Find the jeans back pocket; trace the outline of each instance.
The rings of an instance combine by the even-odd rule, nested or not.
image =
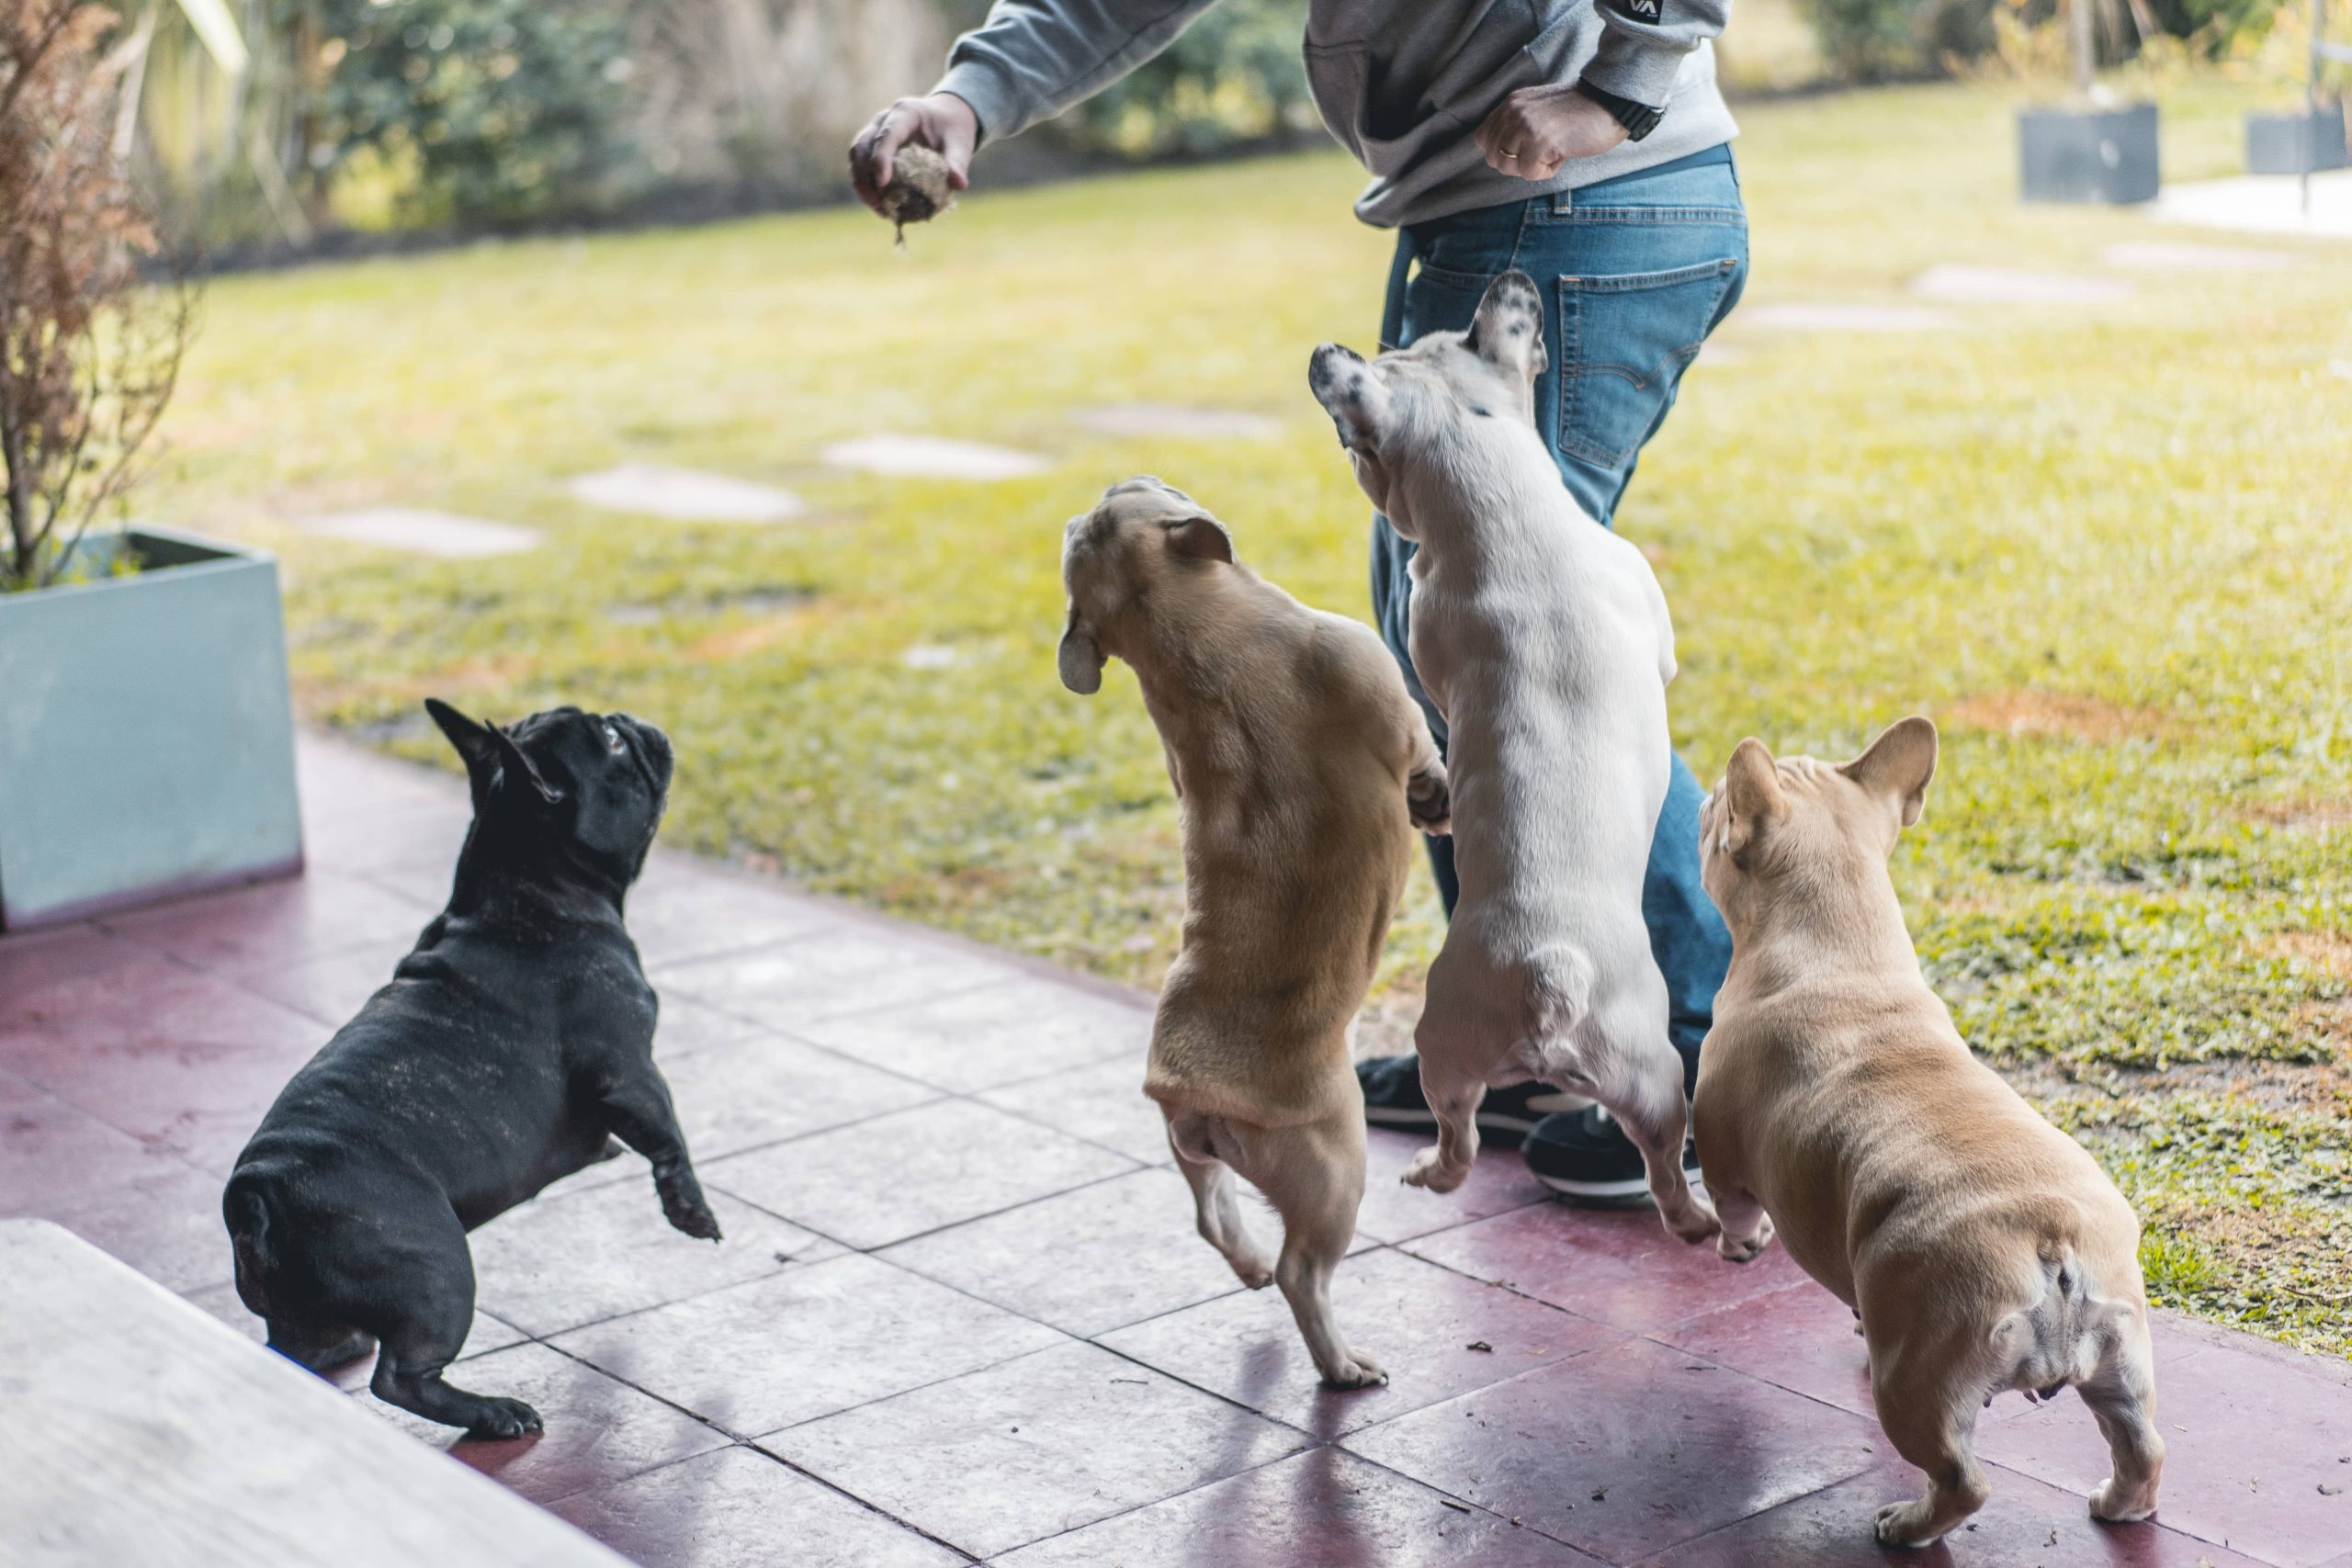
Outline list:
[[[1735,255],[1666,270],[1613,276],[1560,276],[1556,282],[1560,328],[1558,448],[1563,455],[1607,468],[1620,469],[1630,464],[1666,411],[1677,383],[1720,315],[1743,263]]]

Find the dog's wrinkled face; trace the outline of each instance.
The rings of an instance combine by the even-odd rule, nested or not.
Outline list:
[[[1917,822],[1937,761],[1938,733],[1930,719],[1914,716],[1890,726],[1860,758],[1838,766],[1804,757],[1776,760],[1758,739],[1743,739],[1729,760],[1724,782],[1703,804],[1700,817],[1702,885],[1736,932],[1755,910],[1755,900],[1794,876],[1816,876],[1826,862],[1882,864],[1902,829]]]
[[[625,884],[638,874],[660,824],[674,764],[673,747],[660,729],[624,713],[594,714],[569,706],[547,710],[503,728],[480,723],[437,699],[427,699],[426,707],[467,765],[474,800],[478,830],[574,852]]]
[[[1408,348],[1385,351],[1370,364],[1351,349],[1332,343],[1320,345],[1310,359],[1310,388],[1333,419],[1342,446],[1349,451],[1359,482],[1374,503],[1410,536],[1411,521],[1396,516],[1404,500],[1395,480],[1402,466],[1439,445],[1464,423],[1500,418],[1533,427],[1533,380],[1546,367],[1541,296],[1530,276],[1512,270],[1489,284],[1468,331],[1428,333]]]
[[[1109,488],[1092,512],[1069,519],[1063,536],[1063,574],[1069,597],[1068,618],[1057,657],[1060,679],[1071,691],[1089,695],[1100,689],[1102,664],[1109,654],[1126,654],[1119,637],[1132,614],[1200,572],[1234,562],[1233,542],[1224,526],[1188,496],[1155,478],[1140,476]]]

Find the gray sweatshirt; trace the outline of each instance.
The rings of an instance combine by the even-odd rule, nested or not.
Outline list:
[[[1373,175],[1354,209],[1363,221],[1386,228],[1596,183],[1675,160],[1727,141],[1737,130],[1715,85],[1712,39],[1726,23],[1731,0],[1311,0],[1305,43],[1305,63],[1313,97],[1328,128]],[[997,0],[983,25],[957,40],[937,90],[956,94],[976,110],[984,141],[1012,135],[1105,87],[1166,48],[1216,0]],[[1668,112],[1648,138],[1567,164],[1548,181],[1528,181],[1488,168],[1472,137],[1489,112],[1517,87],[1581,81]]]

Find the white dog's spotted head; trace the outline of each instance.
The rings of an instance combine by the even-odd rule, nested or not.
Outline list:
[[[1937,762],[1938,735],[1932,720],[1915,715],[1888,727],[1856,760],[1836,766],[1807,757],[1777,759],[1754,737],[1742,740],[1727,764],[1724,780],[1702,807],[1701,853],[1702,884],[1736,934],[1783,884],[1800,883],[1813,892],[1865,866],[1881,867],[1901,830],[1917,822]]]
[[[1546,366],[1541,294],[1528,275],[1511,270],[1489,284],[1467,331],[1427,333],[1408,348],[1385,351],[1372,363],[1342,345],[1326,343],[1316,350],[1310,361],[1310,388],[1331,417],[1364,491],[1395,521],[1401,502],[1393,477],[1419,454],[1442,442],[1464,422],[1505,418],[1533,427],[1532,382]]]
[[[1108,655],[1125,656],[1136,616],[1148,614],[1151,604],[1206,571],[1234,565],[1232,538],[1223,525],[1193,499],[1154,477],[1141,476],[1110,487],[1091,512],[1071,518],[1066,525],[1062,557],[1065,585],[1069,595],[1068,618],[1057,658],[1061,681],[1071,691],[1089,695],[1099,690],[1103,664]]]

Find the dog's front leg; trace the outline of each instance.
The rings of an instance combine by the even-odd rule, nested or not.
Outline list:
[[[722,1237],[718,1224],[709,1209],[693,1169],[665,1081],[648,1065],[644,1071],[630,1075],[605,1090],[601,1099],[609,1132],[650,1161],[667,1221],[677,1230],[691,1236],[716,1241]]]

